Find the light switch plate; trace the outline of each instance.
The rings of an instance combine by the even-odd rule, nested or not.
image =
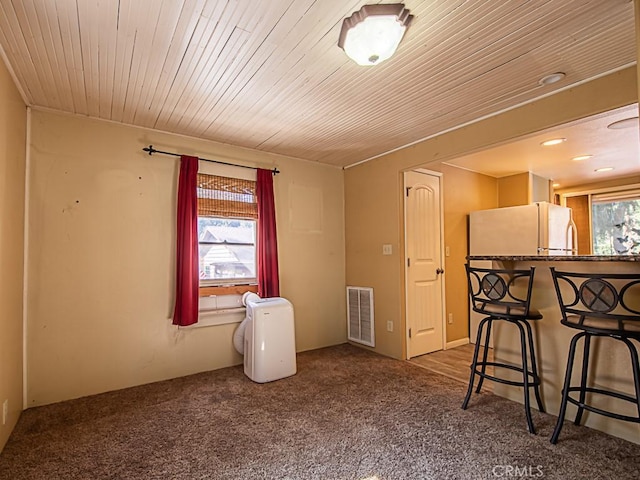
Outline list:
[[[382,253],[384,255],[392,255],[392,245],[390,244],[383,244]]]

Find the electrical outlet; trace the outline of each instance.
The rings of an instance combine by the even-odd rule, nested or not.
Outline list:
[[[448,315],[448,324],[453,324],[453,315],[454,314],[450,313]]]
[[[389,332],[393,332],[393,321],[387,321],[387,331]]]
[[[3,403],[2,414],[2,424],[5,425],[8,414],[8,399],[5,399]]]

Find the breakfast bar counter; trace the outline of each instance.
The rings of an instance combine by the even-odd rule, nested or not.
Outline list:
[[[543,319],[534,323],[534,339],[541,382],[541,392],[546,412],[558,415],[570,341],[577,330],[561,325],[561,314],[549,266],[557,270],[588,273],[637,273],[640,277],[640,256],[629,255],[623,256],[513,256],[468,256],[469,261],[484,260],[492,261],[494,268],[525,269],[536,267],[530,308],[535,308],[543,315]],[[628,351],[621,342],[606,338],[594,338],[591,351],[594,369],[589,380],[591,384],[632,395],[634,391],[633,378]],[[509,325],[498,325],[492,333],[495,361],[515,364],[520,363],[519,336],[517,330]],[[620,421],[585,411],[582,424],[628,440],[640,444],[640,424]],[[628,415],[638,414],[632,403],[602,398],[600,406]],[[494,387],[494,393],[522,403],[522,389],[497,383]],[[577,408],[570,404],[565,421],[573,421]],[[574,378],[578,378],[579,368],[574,368]],[[581,354],[575,361],[578,366],[581,361]],[[640,308],[640,297],[635,308]],[[475,337],[470,340],[475,343]]]
[[[601,255],[560,255],[556,256],[546,255],[526,256],[508,255],[502,256],[468,256],[467,259],[472,261],[477,260],[487,260],[505,262],[554,262],[640,262],[640,255],[611,255],[607,256]]]

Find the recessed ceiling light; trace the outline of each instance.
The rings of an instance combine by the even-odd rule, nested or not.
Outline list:
[[[551,185],[555,188],[559,187],[561,185],[558,183],[554,183]]]
[[[603,172],[607,172],[612,171],[615,169],[612,167],[603,167],[595,170],[595,172],[599,172],[597,173]]]
[[[554,138],[556,139],[552,139],[542,142],[541,145],[544,146],[551,146],[560,144],[566,141],[566,138]]]
[[[572,158],[573,161],[581,161],[586,160],[593,157],[593,155],[589,155],[591,154],[587,155],[583,155],[577,156]]]
[[[607,128],[612,129],[619,129],[630,128],[634,127],[637,128],[639,124],[638,123],[638,116],[632,117],[620,120],[612,123],[607,126]]]
[[[541,85],[549,85],[557,82],[560,81],[566,77],[566,74],[563,72],[557,72],[543,77],[537,82]]]

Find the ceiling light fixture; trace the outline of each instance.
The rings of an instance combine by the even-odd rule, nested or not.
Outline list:
[[[602,172],[607,172],[612,171],[615,169],[612,167],[603,167],[595,170],[595,172],[601,173]]]
[[[366,66],[376,65],[391,57],[395,52],[403,36],[413,17],[403,4],[378,4],[374,5],[364,5],[359,11],[355,12],[349,17],[344,19],[339,37],[338,46],[343,49],[348,56],[360,65]]]
[[[563,72],[558,72],[544,76],[537,82],[541,85],[550,85],[559,81],[563,80],[566,76],[567,75]]]
[[[555,188],[560,187],[560,184],[558,183],[554,183],[551,185]]]
[[[551,146],[560,144],[566,141],[566,138],[554,138],[556,139],[552,139],[542,142],[541,145],[544,146]]]
[[[639,123],[638,122],[638,116],[632,117],[620,120],[612,123],[607,126],[607,128],[612,129],[618,129],[631,128],[633,127],[638,128]]]
[[[593,155],[589,154],[585,155],[583,155],[577,156],[572,158],[573,161],[581,161],[586,160],[593,157]]]

